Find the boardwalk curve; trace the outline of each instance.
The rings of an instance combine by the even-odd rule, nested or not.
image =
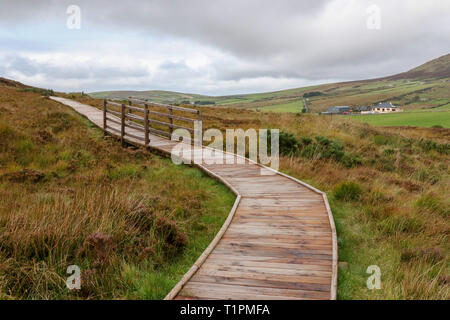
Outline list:
[[[164,299],[336,299],[337,281],[337,247],[336,232],[333,217],[325,194],[301,181],[280,172],[270,175],[261,175],[261,170],[273,170],[246,159],[244,164],[208,164],[204,162],[196,165],[211,176],[221,181],[236,194],[237,198],[224,224],[214,239],[190,269]],[[68,99],[56,97],[50,98],[72,108],[101,128],[103,123],[103,112],[97,108]],[[149,148],[168,154],[177,143],[155,135],[150,135]],[[135,138],[144,135],[140,131],[126,128],[131,135],[124,138],[127,142],[138,145],[144,145],[142,139]],[[113,123],[106,131],[113,136],[117,136],[121,125]],[[239,156],[223,152],[223,157],[237,157]],[[197,147],[192,153],[202,152],[202,147]]]

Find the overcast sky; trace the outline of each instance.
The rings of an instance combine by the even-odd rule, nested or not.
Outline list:
[[[186,0],[112,1],[42,0],[38,1],[0,0],[0,76],[14,79],[32,85],[64,91],[133,90],[146,90],[157,89],[214,95],[270,91],[336,81],[363,79],[390,75],[408,70],[429,60],[450,52],[450,1],[446,0],[284,0]],[[66,12],[70,5],[77,5],[81,11],[80,28],[69,28],[76,25],[75,11]]]

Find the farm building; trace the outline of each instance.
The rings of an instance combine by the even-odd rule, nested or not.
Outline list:
[[[398,112],[402,112],[403,110],[394,105],[390,102],[385,102],[369,107],[368,110],[361,110],[361,114],[370,114],[385,113]]]
[[[319,113],[322,114],[348,114],[352,112],[352,111],[351,107],[347,106],[333,106],[335,107],[328,108],[327,111]]]

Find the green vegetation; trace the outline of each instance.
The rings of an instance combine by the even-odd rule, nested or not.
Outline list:
[[[196,169],[175,165],[170,161],[137,148],[121,148],[120,143],[109,137],[105,138],[100,130],[95,128],[84,118],[64,106],[40,96],[41,91],[31,90],[23,91],[16,88],[0,87],[0,299],[162,299],[181,278],[207,246],[220,228],[233,204],[235,197],[227,188]],[[82,285],[81,290],[69,291],[66,287],[66,270],[69,265],[77,265],[81,267]]]
[[[53,96],[55,95],[53,90],[51,89],[44,89],[32,87],[30,88],[24,88],[20,90],[23,92],[30,92],[37,93],[43,96]]]
[[[344,146],[340,142],[331,140],[322,136],[317,136],[313,139],[309,137],[302,137],[299,142],[292,133],[281,131],[279,137],[279,142],[280,154],[286,156],[296,156],[311,159],[331,159],[341,164],[346,167],[353,167],[361,164],[361,160],[356,156],[350,153],[344,151]],[[270,133],[268,139],[270,140]]]
[[[444,128],[432,128],[436,123],[430,124],[431,128],[393,127],[379,128],[353,120],[358,117],[325,117],[307,113],[287,114],[246,110],[257,108],[262,111],[271,105],[293,102],[293,95],[300,101],[305,92],[320,91],[323,95],[309,98],[309,107],[316,111],[331,105],[353,104],[358,105],[390,100],[415,113],[446,114],[432,111],[447,108],[449,82],[444,79],[426,80],[386,79],[374,81],[334,84],[262,94],[223,97],[217,104],[229,103],[233,108],[213,108],[203,107],[204,127],[227,128],[280,128],[281,170],[314,186],[328,194],[337,229],[340,265],[338,284],[338,299],[450,299],[449,273],[450,257],[448,213],[450,209],[448,193],[450,177],[449,162],[449,130]],[[367,268],[370,264],[379,266],[382,273],[382,289],[371,291],[366,288]],[[94,99],[85,102],[100,106]]]
[[[175,103],[198,102],[213,102],[218,106],[224,106],[271,112],[288,113],[302,112],[302,98],[308,99],[308,111],[316,113],[327,109],[333,106],[368,106],[381,102],[391,102],[406,110],[416,110],[432,108],[438,110],[442,108],[448,110],[450,103],[449,91],[450,93],[450,55],[446,55],[405,73],[394,76],[379,79],[327,84],[270,92],[212,97],[194,94],[188,94],[164,91],[119,91],[90,93],[92,97],[100,98],[111,97],[125,98],[132,96],[158,102]],[[430,114],[423,117],[432,117]],[[405,123],[401,119],[399,123]]]
[[[293,102],[276,105],[272,105],[259,108],[254,108],[253,110],[261,111],[266,112],[274,112],[293,113],[297,113],[302,112],[303,108],[304,108],[303,105],[302,101],[295,101]]]
[[[429,128],[379,128],[355,121],[348,117],[325,117],[312,114],[285,114],[265,113],[232,108],[204,108],[205,127],[228,128],[280,128],[280,151],[283,155],[280,160],[281,170],[326,192],[328,196],[337,227],[340,266],[338,284],[338,299],[449,299],[450,249],[448,238],[449,231],[448,214],[450,210],[450,200],[448,192],[450,178],[449,161],[449,129]],[[368,290],[366,286],[368,275],[366,271],[369,265],[378,265],[382,273],[382,290]],[[346,166],[345,155],[354,155],[357,161],[350,161]]]
[[[334,189],[334,195],[337,200],[351,201],[355,201],[359,199],[361,194],[362,194],[362,189],[359,184],[358,184],[354,182],[344,182],[340,184]]]
[[[352,119],[363,122],[368,123],[372,125],[379,126],[410,126],[427,127],[440,126],[446,128],[450,128],[450,110],[447,111],[443,110],[441,111],[406,112],[398,113],[384,114],[362,115],[358,115],[352,116]]]

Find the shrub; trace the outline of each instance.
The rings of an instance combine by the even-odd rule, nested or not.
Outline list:
[[[450,144],[444,143],[446,144],[439,144],[433,141],[420,139],[418,142],[419,147],[423,149],[424,151],[428,152],[432,150],[434,150],[441,154],[450,154]]]
[[[344,182],[340,184],[334,189],[334,197],[338,200],[351,201],[355,201],[359,199],[362,193],[362,189],[359,184],[358,184],[354,182]]]
[[[187,237],[186,233],[182,232],[177,225],[175,221],[165,217],[158,217],[155,223],[155,232],[158,236],[158,238],[162,240],[161,243],[163,250],[167,256],[171,256],[178,253],[186,246],[187,242]]]
[[[339,162],[345,166],[345,167],[350,168],[357,166],[362,164],[362,160],[357,156],[351,153],[345,153]]]
[[[69,114],[61,112],[52,112],[47,115],[46,123],[51,127],[51,129],[52,133],[56,134],[60,132],[64,131],[70,128],[71,126],[71,121],[73,121],[73,119]]]
[[[284,155],[289,156],[296,154],[299,148],[300,143],[299,142],[292,133],[287,132],[283,131],[279,131],[279,151],[280,155]],[[268,137],[268,146],[270,146],[271,136],[271,131],[269,130],[267,135]]]
[[[31,87],[33,88],[25,88],[20,90],[23,92],[31,92],[40,94],[44,96],[53,96],[55,95],[53,90],[51,89],[47,89],[37,88]]]
[[[331,140],[322,136],[316,136],[314,142],[309,138],[302,138],[302,144],[303,148],[300,153],[301,156],[306,158],[313,159],[332,159],[341,164],[349,168],[353,167],[362,163],[361,159],[357,156],[353,154],[345,152],[343,146],[339,142]]]
[[[312,141],[312,139],[307,137],[302,137],[301,139],[301,143],[306,146],[307,145],[309,145]]]
[[[380,146],[381,145],[385,145],[389,143],[389,141],[388,137],[387,137],[383,135],[375,135],[374,138],[374,142],[375,144]]]

